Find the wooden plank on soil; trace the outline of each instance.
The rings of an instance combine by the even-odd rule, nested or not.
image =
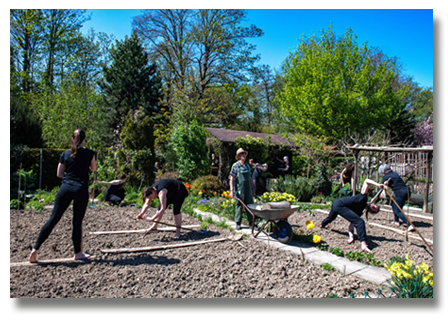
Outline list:
[[[92,255],[89,259],[77,260],[76,260],[72,258],[65,258],[46,260],[39,260],[38,262],[34,263],[30,263],[29,261],[21,262],[10,262],[10,267],[17,266],[33,266],[51,264],[57,263],[72,262],[82,263],[86,261],[94,260],[95,256]]]
[[[128,248],[114,249],[101,249],[100,251],[104,253],[123,253],[142,252],[167,249],[185,247],[216,242],[229,240],[229,238],[218,238],[220,239],[216,239],[196,242],[180,244],[170,245],[151,246],[147,247]]]
[[[433,219],[433,217],[421,215],[419,214],[415,214],[411,212],[409,212],[409,214],[406,212],[407,216],[408,214],[409,216],[423,219],[427,219],[432,221]],[[380,211],[388,212],[393,213],[393,211],[392,210],[384,209],[380,209]],[[403,210],[405,211],[407,210]]]
[[[398,233],[402,235],[406,235],[406,231],[392,228],[375,223],[369,222],[368,224],[392,231]],[[411,238],[423,241],[423,239],[418,236],[408,233],[408,237]],[[425,239],[426,241],[431,243],[432,245],[433,243],[433,241],[426,238]]]
[[[149,229],[141,229],[137,230],[127,230],[111,231],[89,232],[90,234],[97,235],[114,234],[118,234],[137,233],[143,233],[147,231]],[[160,228],[157,230],[152,230],[155,232],[170,231],[174,231],[177,229],[175,228],[168,227],[166,228]],[[199,225],[185,225],[187,226],[182,226],[182,228],[197,228],[201,226]]]

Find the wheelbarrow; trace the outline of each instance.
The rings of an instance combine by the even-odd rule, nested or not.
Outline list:
[[[251,226],[251,232],[254,237],[257,237],[260,232],[270,223],[274,224],[274,233],[277,237],[278,241],[287,245],[293,238],[293,232],[291,226],[286,219],[301,207],[296,205],[291,205],[287,202],[278,202],[278,206],[276,208],[275,203],[267,203],[262,205],[254,204],[245,205],[239,198],[235,197],[243,206],[245,208],[251,213],[253,218]],[[258,230],[254,235],[255,218],[267,220]],[[282,207],[280,203],[286,204],[290,205],[287,207]],[[273,205],[271,206],[265,206],[267,205]]]

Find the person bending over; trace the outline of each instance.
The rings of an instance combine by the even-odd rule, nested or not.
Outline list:
[[[123,200],[124,200],[125,196],[125,190],[123,187],[127,179],[125,174],[122,174],[118,180],[114,180],[109,182],[98,181],[94,181],[94,183],[109,185],[109,186],[106,190],[104,195],[105,201],[112,203],[114,205],[120,205]]]
[[[410,194],[410,190],[399,174],[393,171],[388,164],[383,164],[379,167],[378,171],[382,176],[382,183],[384,189],[391,188],[394,193],[394,195],[395,202],[392,203],[392,207],[394,215],[394,220],[393,224],[399,226],[400,224],[399,220],[401,219],[404,224],[408,226],[408,231],[414,231],[414,229],[407,219],[405,215],[400,210],[395,203],[396,202],[401,209],[402,209],[406,201]]]
[[[360,194],[354,196],[341,198],[332,203],[330,214],[322,221],[321,228],[327,229],[329,224],[336,219],[337,215],[339,215],[350,222],[349,229],[349,238],[346,243],[350,244],[354,242],[354,228],[356,228],[358,238],[361,243],[361,251],[371,252],[366,243],[366,233],[365,222],[361,217],[364,210],[367,210],[366,217],[368,212],[372,213],[376,213],[379,211],[379,207],[373,203],[376,199],[372,199],[372,203],[367,203],[367,195],[370,186],[374,186],[381,187],[382,185],[370,179],[366,179],[362,187]]]
[[[173,211],[176,227],[176,232],[174,238],[177,239],[180,237],[182,220],[181,209],[183,202],[188,195],[188,191],[182,182],[172,179],[161,179],[151,186],[146,187],[143,191],[143,197],[144,205],[140,213],[137,217],[137,222],[140,219],[144,219],[150,222],[155,222],[147,231],[157,230],[159,221],[161,220],[169,204],[173,204]],[[154,216],[145,218],[144,215],[151,203],[157,196],[159,198],[160,204],[156,213]]]
[[[84,148],[86,140],[84,130],[76,129],[72,135],[72,146],[71,150],[67,150],[62,153],[57,169],[57,177],[62,178],[62,184],[56,196],[53,209],[50,218],[42,227],[36,242],[28,260],[32,263],[37,262],[37,254],[39,249],[48,237],[66,210],[73,200],[73,222],[72,237],[74,249],[74,260],[87,259],[91,256],[82,251],[82,223],[88,203],[89,197],[88,189],[89,179],[89,169],[95,171],[97,166],[95,158],[95,153],[91,150]]]

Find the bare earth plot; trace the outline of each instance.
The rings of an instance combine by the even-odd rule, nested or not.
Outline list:
[[[365,291],[375,292],[379,286],[353,276],[345,276],[341,273],[324,270],[318,265],[303,260],[298,256],[280,251],[254,239],[245,237],[238,242],[228,241],[148,252],[109,254],[102,253],[100,249],[169,245],[228,237],[230,231],[211,225],[206,235],[184,230],[180,240],[173,240],[174,231],[161,231],[148,234],[134,233],[107,235],[94,235],[89,232],[129,230],[141,230],[149,227],[146,221],[136,222],[135,218],[140,210],[135,208],[89,207],[84,220],[84,250],[95,256],[91,261],[71,261],[73,254],[71,238],[71,209],[67,211],[39,252],[39,260],[61,260],[49,263],[33,265],[24,264],[42,226],[50,216],[51,210],[37,211],[10,211],[10,298],[53,297],[146,297],[169,298],[258,297],[307,298],[325,297],[333,293],[341,297],[350,294],[361,294]],[[432,258],[423,242],[416,240],[404,241],[404,237],[369,225],[368,229],[369,243],[377,260],[386,261],[393,255],[403,256],[407,253],[418,263],[424,261],[432,268]],[[336,220],[332,230],[322,230],[317,227],[326,214],[314,211],[314,218],[305,212],[297,212],[289,218],[292,225],[304,229],[306,220],[311,219],[317,224],[313,231],[322,236],[323,241],[344,251],[359,250],[359,242],[346,247],[345,241],[348,223],[341,219]],[[425,238],[432,240],[432,221],[413,221]],[[387,214],[381,214],[371,218],[372,222],[387,225]],[[199,225],[199,220],[183,214],[183,225]],[[166,214],[164,221],[174,224],[173,214]],[[150,216],[156,209],[149,209]]]

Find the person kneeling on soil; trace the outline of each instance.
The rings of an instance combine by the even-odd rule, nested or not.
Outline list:
[[[188,195],[188,191],[182,182],[171,179],[163,179],[158,181],[152,186],[146,187],[143,191],[143,195],[144,205],[141,212],[137,217],[137,221],[143,218],[148,221],[154,223],[147,231],[157,230],[159,221],[161,220],[169,204],[173,204],[173,210],[176,227],[176,233],[174,237],[177,240],[180,236],[182,218],[180,210],[185,199]],[[156,213],[154,216],[144,218],[145,213],[150,206],[151,202],[157,197],[159,198],[160,204]]]
[[[350,244],[354,242],[354,228],[356,228],[358,238],[361,243],[361,251],[371,252],[366,243],[366,233],[365,222],[361,217],[364,210],[367,210],[366,217],[368,212],[372,213],[376,213],[379,211],[379,207],[373,203],[375,199],[371,203],[367,203],[367,195],[370,186],[376,186],[381,187],[381,185],[374,181],[366,178],[361,190],[361,194],[349,197],[345,197],[337,200],[332,203],[331,210],[329,216],[322,221],[321,228],[327,229],[329,224],[336,219],[337,215],[339,215],[350,222],[349,231],[349,238],[346,243]]]
[[[112,203],[114,205],[120,205],[123,200],[124,200],[125,196],[125,191],[123,187],[123,186],[126,181],[126,174],[121,174],[120,179],[111,181],[110,182],[94,181],[94,183],[109,185],[110,186],[106,189],[104,197],[105,201]]]

